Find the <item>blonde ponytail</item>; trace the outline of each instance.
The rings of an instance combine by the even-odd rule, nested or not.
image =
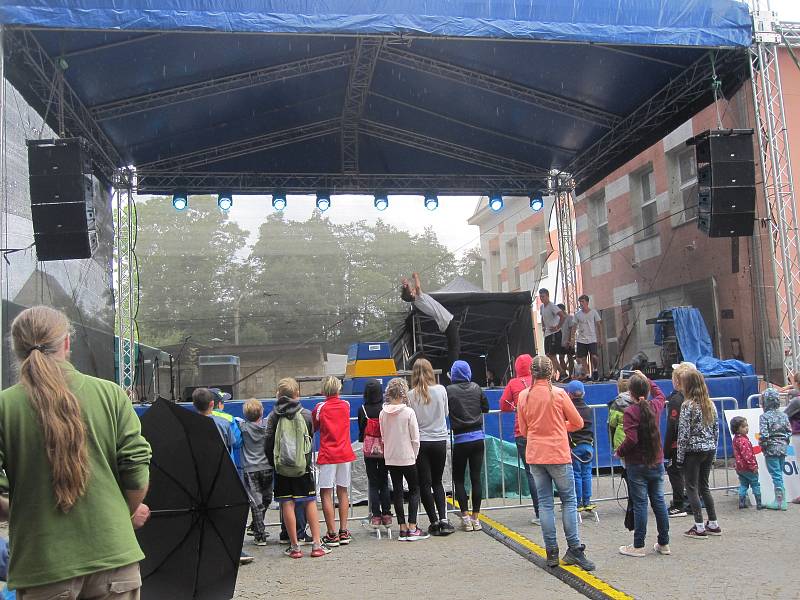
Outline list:
[[[83,420],[79,401],[69,388],[59,362],[53,355],[59,351],[70,334],[70,325],[65,315],[57,310],[42,306],[37,306],[24,311],[13,320],[11,328],[13,349],[20,363],[20,381],[27,392],[29,401],[41,427],[45,444],[45,450],[50,467],[56,506],[64,513],[68,512],[85,492],[89,477],[89,466],[86,425]]]
[[[553,395],[552,378],[553,368],[552,361],[546,356],[539,356],[534,357],[531,367],[531,386],[532,388],[536,381],[541,379],[546,380],[548,387],[551,403],[553,400]]]

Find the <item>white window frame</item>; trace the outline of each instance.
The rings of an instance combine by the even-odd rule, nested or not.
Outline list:
[[[639,180],[640,206],[642,225],[641,237],[644,239],[657,235],[656,223],[658,219],[657,196],[655,189],[655,174],[652,165],[650,167],[638,173]],[[651,207],[655,207],[655,213],[653,216],[652,222],[648,225],[645,218],[645,209]],[[650,188],[650,198],[645,198],[645,180],[647,180],[647,187]]]
[[[698,210],[696,204],[698,176],[695,155],[695,150],[692,145],[681,150],[676,157],[676,169],[678,185],[678,193],[680,200],[680,206],[683,210],[679,221],[681,224],[690,222],[697,219]],[[685,180],[683,180],[683,173],[681,167],[681,159],[687,155],[691,156],[694,174]],[[693,188],[695,189],[694,196],[694,200],[695,207],[691,210],[687,210],[686,192]],[[689,206],[692,206],[690,201]]]

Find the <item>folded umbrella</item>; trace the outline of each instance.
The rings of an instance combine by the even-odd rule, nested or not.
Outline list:
[[[160,398],[142,415],[142,433],[152,446],[150,486],[145,502],[151,509],[151,520],[136,533],[146,557],[141,564],[143,583],[142,600],[221,600],[233,597],[249,507],[247,496],[230,456],[212,420]]]

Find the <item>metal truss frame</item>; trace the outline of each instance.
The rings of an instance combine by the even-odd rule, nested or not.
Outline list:
[[[574,230],[574,182],[570,175],[557,172],[553,172],[548,183],[548,189],[555,197],[555,207],[557,222],[558,258],[561,275],[562,301],[568,312],[576,310],[578,305],[577,301],[579,290],[577,272],[577,253]]]
[[[378,59],[389,63],[423,72],[465,85],[497,94],[523,102],[534,105],[587,122],[611,129],[622,120],[620,116],[577,101],[566,99],[551,93],[541,91],[510,81],[445,61],[423,56],[396,46],[387,46],[383,48]]]
[[[354,53],[351,49],[321,56],[300,60],[207,80],[118,100],[94,106],[91,110],[94,118],[100,121],[122,117],[200,98],[283,81],[292,78],[348,66],[353,62]]]
[[[115,315],[118,343],[117,364],[119,385],[130,395],[134,389],[136,360],[136,331],[135,320],[138,298],[136,291],[138,284],[134,270],[134,250],[136,231],[133,172],[128,169],[120,169],[116,174],[113,191],[114,225],[115,309]]]
[[[70,137],[83,137],[89,142],[90,152],[96,166],[109,182],[114,180],[116,170],[123,162],[117,150],[93,118],[88,110],[68,83],[64,80],[63,71],[53,60],[35,38],[32,30],[5,28],[5,44],[7,61],[21,60],[31,76],[27,82],[47,114],[63,120],[63,127],[55,127],[62,133]]]
[[[225,144],[221,144],[205,149],[187,153],[144,164],[137,168],[143,171],[176,171],[198,167],[299,142],[314,139],[335,133],[339,133],[342,119],[335,118],[305,125],[301,125]]]
[[[778,328],[783,344],[783,375],[797,371],[800,365],[800,262],[798,236],[798,218],[794,192],[789,142],[779,63],[779,51],[780,33],[776,15],[769,10],[769,1],[753,0],[754,41],[749,50],[751,78],[767,219],[769,224],[771,252],[774,275]]]
[[[184,189],[190,194],[216,193],[221,189],[231,189],[250,194],[272,194],[276,189],[291,194],[307,194],[326,189],[333,194],[357,194],[379,190],[395,194],[421,195],[433,191],[442,195],[483,195],[489,190],[500,190],[509,195],[527,195],[533,189],[540,189],[545,179],[537,176],[484,174],[471,175],[445,174],[379,174],[301,173],[183,172],[145,171],[137,171],[137,190],[139,194],[170,194],[177,188]]]
[[[357,173],[359,169],[359,124],[370,88],[378,56],[384,43],[382,37],[359,37],[356,42],[355,57],[352,63],[343,107],[341,123],[341,152],[342,172],[348,174]]]
[[[548,176],[549,170],[524,162],[432,137],[422,134],[369,120],[362,120],[360,130],[365,135],[454,159],[482,166],[508,175],[519,174],[525,176],[540,176],[543,180]]]
[[[665,121],[684,111],[701,97],[709,92],[710,84],[715,71],[722,71],[726,66],[744,60],[740,54],[733,52],[725,52],[720,55],[715,64],[704,54],[650,98],[622,120],[617,125],[571,162],[564,170],[570,173],[577,183],[578,188],[584,189],[595,182],[592,174],[609,172],[620,158],[635,144],[655,130],[662,126]]]
[[[777,26],[780,33],[789,45],[793,47],[800,47],[800,23],[796,22],[789,22],[785,23],[781,23]]]

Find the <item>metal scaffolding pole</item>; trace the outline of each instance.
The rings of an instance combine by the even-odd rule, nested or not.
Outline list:
[[[754,41],[749,50],[751,76],[762,176],[774,275],[778,324],[784,351],[783,371],[785,376],[790,372],[796,372],[800,363],[800,342],[797,337],[800,326],[800,262],[798,255],[798,221],[794,193],[789,144],[779,64],[779,45],[780,39],[776,14],[770,11],[769,0],[753,0]]]
[[[379,37],[359,37],[356,42],[355,57],[352,64],[344,102],[341,125],[341,160],[343,173],[357,173],[359,169],[359,125],[371,84],[378,56],[383,44],[383,39]]]
[[[5,118],[6,102],[6,91],[4,62],[5,58],[4,49],[4,26],[0,23],[0,212],[3,216],[3,222],[0,228],[0,248],[7,248],[6,222],[8,212],[7,179],[6,167],[7,163]],[[5,260],[0,258],[0,300],[0,388],[4,387],[3,369],[4,361],[4,342],[7,333],[3,328],[5,324],[5,319],[3,303],[6,286],[6,269]]]
[[[137,284],[135,279],[133,254],[135,239],[135,230],[133,174],[129,169],[120,169],[115,177],[113,196],[115,210],[114,215],[115,242],[114,253],[115,281],[115,309],[116,331],[118,338],[118,353],[117,357],[118,383],[129,395],[133,392],[135,377],[135,349],[136,335],[134,318],[137,299],[134,291]]]
[[[559,266],[561,274],[562,300],[569,313],[576,310],[578,302],[577,254],[574,231],[574,209],[573,205],[574,181],[570,175],[563,173],[553,172],[548,184],[549,190],[555,197],[555,206],[557,221],[557,230]]]

